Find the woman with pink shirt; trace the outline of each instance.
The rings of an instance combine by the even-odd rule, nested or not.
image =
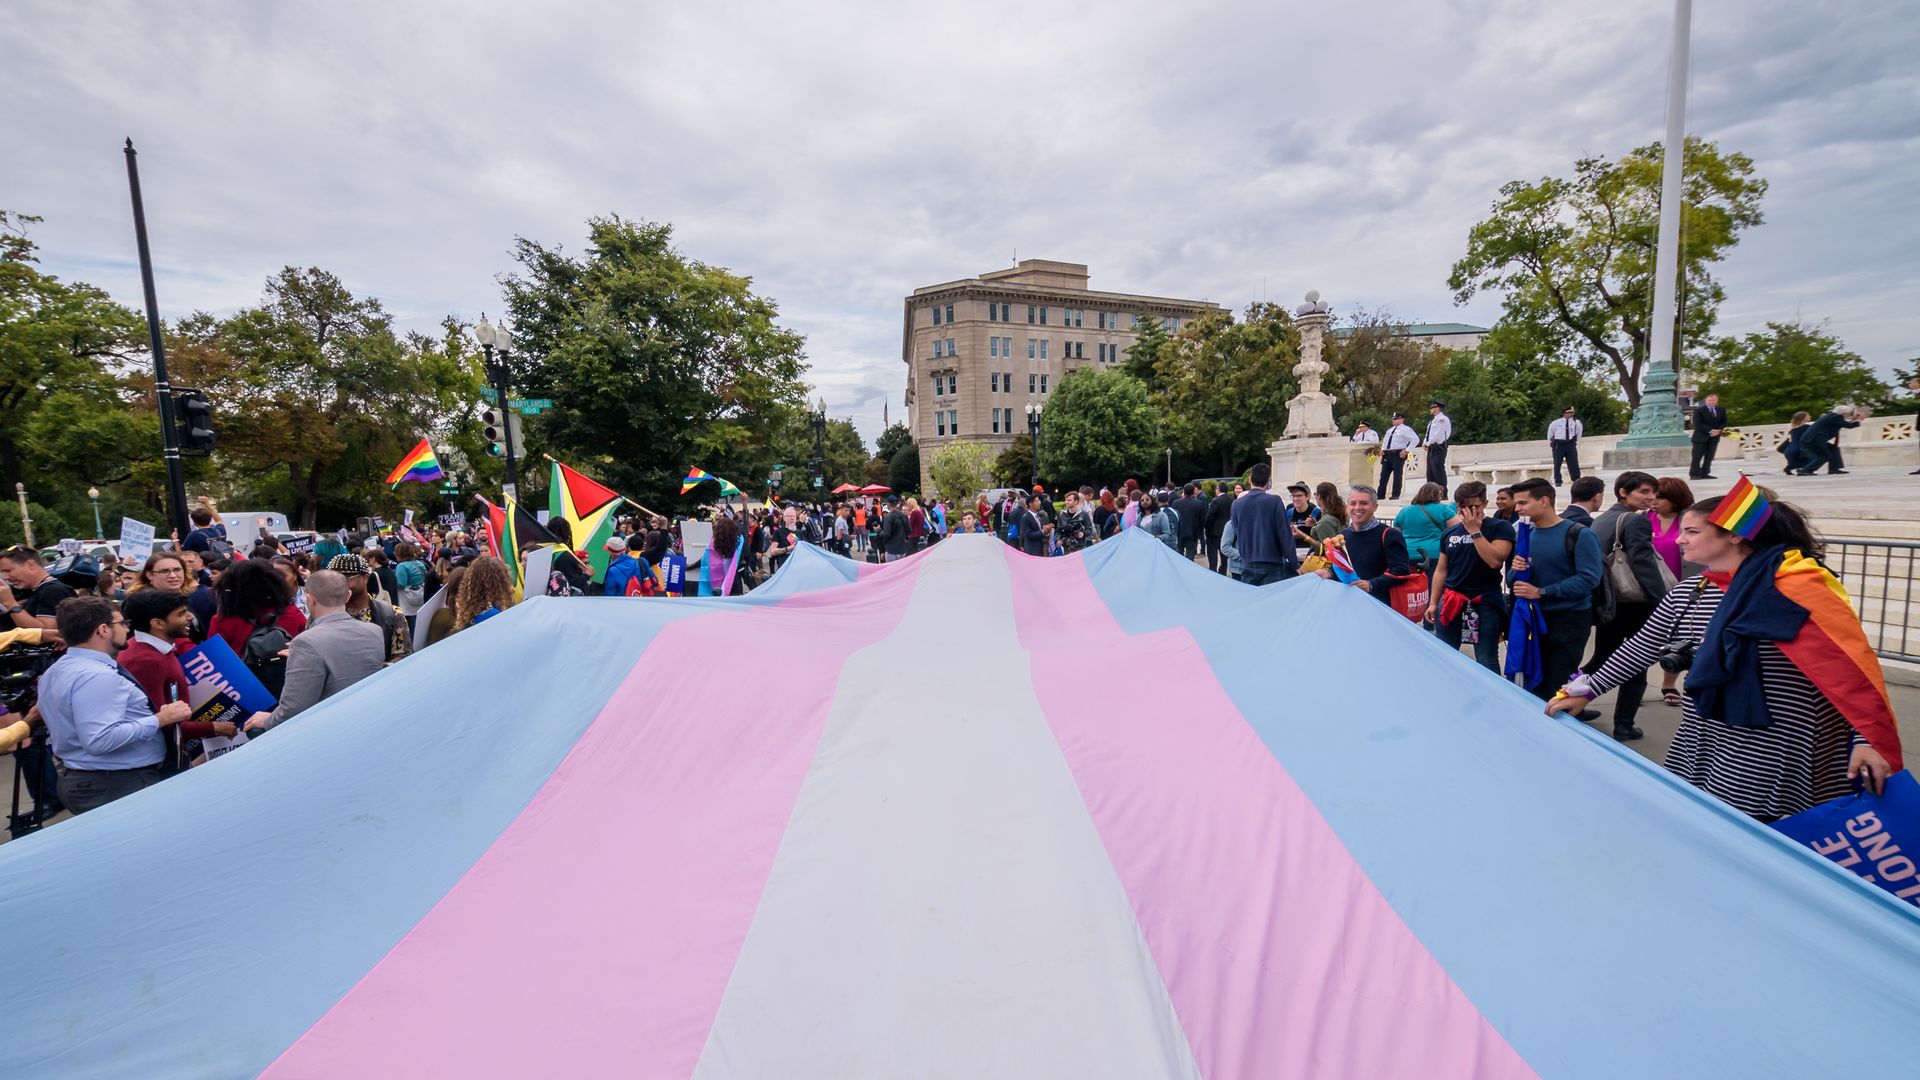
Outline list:
[[[1666,562],[1676,581],[1683,580],[1690,575],[1683,568],[1683,560],[1679,545],[1681,517],[1694,504],[1695,499],[1688,484],[1681,478],[1669,476],[1659,478],[1654,506],[1648,513],[1653,535],[1653,546],[1657,554]],[[1679,676],[1674,672],[1663,672],[1662,704],[1672,707],[1680,707],[1683,701],[1677,684]]]

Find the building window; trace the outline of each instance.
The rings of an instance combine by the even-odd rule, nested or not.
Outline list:
[[[1084,359],[1084,341],[1074,343],[1074,357],[1077,359]]]
[[[989,321],[998,321],[999,315],[999,305],[996,303],[988,303]]]
[[[946,341],[946,356],[951,357],[956,356],[956,340],[949,337]]]
[[[1028,305],[1028,320],[1029,325],[1037,323],[1037,313],[1038,309],[1032,305]]]
[[[1038,376],[1033,373],[1029,373],[1029,387],[1028,392],[1030,395],[1037,392],[1038,382]]]
[[[990,373],[991,392],[998,393],[1000,389],[999,382],[999,374],[997,371]]]
[[[1003,338],[1002,355],[1006,357],[1012,357],[1014,354],[1014,339],[1010,337]]]
[[[949,433],[956,436],[959,435],[958,422],[958,411],[955,410],[947,412]]]
[[[1042,338],[1039,342],[1039,359],[1044,360],[1048,359],[1048,341]]]
[[[992,410],[991,427],[991,432],[996,434],[1000,433],[1000,409],[996,407]]]
[[[1034,359],[1038,356],[1036,339],[1027,338],[1028,348],[1028,359]]]
[[[955,306],[950,303],[945,306],[945,319],[949,325],[955,321]]]
[[[1048,322],[1048,308],[1042,305],[1039,309],[1039,323],[1045,326]]]
[[[1000,321],[1005,322],[1011,322],[1011,317],[1010,313],[1011,307],[1011,303],[1004,303],[1000,305]]]
[[[937,326],[942,324],[942,308],[938,305],[932,306],[932,323]]]
[[[1097,314],[1098,328],[1104,330],[1118,330],[1118,313],[1103,311]]]
[[[1048,386],[1049,376],[1043,373],[1040,377],[1040,393],[1044,394],[1048,393]]]
[[[1168,316],[1162,318],[1162,326],[1165,331],[1169,333],[1177,333],[1180,326],[1180,319]]]
[[[945,422],[946,413],[942,412],[936,412],[936,434],[943,437],[947,434]]]

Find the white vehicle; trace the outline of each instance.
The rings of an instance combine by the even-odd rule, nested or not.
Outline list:
[[[277,536],[291,531],[286,516],[277,512],[223,511],[220,516],[226,528],[228,541],[244,554],[261,535],[263,529],[268,535]]]

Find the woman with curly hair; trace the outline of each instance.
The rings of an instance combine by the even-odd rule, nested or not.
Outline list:
[[[451,633],[456,633],[500,613],[512,604],[512,582],[505,563],[495,556],[482,556],[469,563],[455,598],[455,615]]]
[[[740,528],[738,523],[732,516],[722,515],[713,520],[713,530],[706,558],[708,562],[708,580],[716,595],[720,593],[731,573],[734,579],[733,594],[739,594],[742,576],[735,572],[734,561],[738,547]]]
[[[256,629],[271,624],[286,632],[288,637],[295,637],[306,628],[306,618],[293,603],[293,593],[281,571],[264,560],[245,559],[236,561],[225,570],[214,583],[216,612],[209,627],[209,635],[222,638],[243,658],[246,654],[246,642]]]

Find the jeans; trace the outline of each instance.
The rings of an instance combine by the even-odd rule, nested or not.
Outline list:
[[[1690,471],[1691,478],[1700,478],[1709,475],[1717,449],[1718,437],[1693,441]]]
[[[1554,440],[1550,443],[1553,463],[1554,481],[1556,486],[1562,483],[1562,467],[1563,463],[1571,479],[1578,480],[1582,475],[1579,463],[1577,440]]]
[[[1273,563],[1269,562],[1245,563],[1239,580],[1257,586],[1274,583],[1292,578],[1297,575],[1297,567],[1291,562]]]
[[[1640,630],[1652,613],[1655,605],[1644,603],[1617,603],[1614,619],[1596,625],[1594,651],[1584,670],[1589,673],[1596,671],[1629,638]],[[1632,727],[1648,687],[1647,670],[1643,668],[1621,683],[1618,689],[1614,709],[1614,725],[1617,730]]]
[[[1541,645],[1543,679],[1532,691],[1540,700],[1550,700],[1567,682],[1585,654],[1588,639],[1593,627],[1593,611],[1591,607],[1580,610],[1560,610],[1544,612],[1547,630]]]
[[[1499,592],[1495,591],[1469,602],[1478,617],[1478,638],[1474,647],[1476,663],[1498,674],[1501,670],[1499,644],[1508,616],[1505,603]],[[1434,632],[1442,642],[1457,651],[1462,643],[1467,613],[1463,610],[1449,626],[1440,624],[1436,616]],[[1432,599],[1437,609],[1440,597],[1437,592]]]

